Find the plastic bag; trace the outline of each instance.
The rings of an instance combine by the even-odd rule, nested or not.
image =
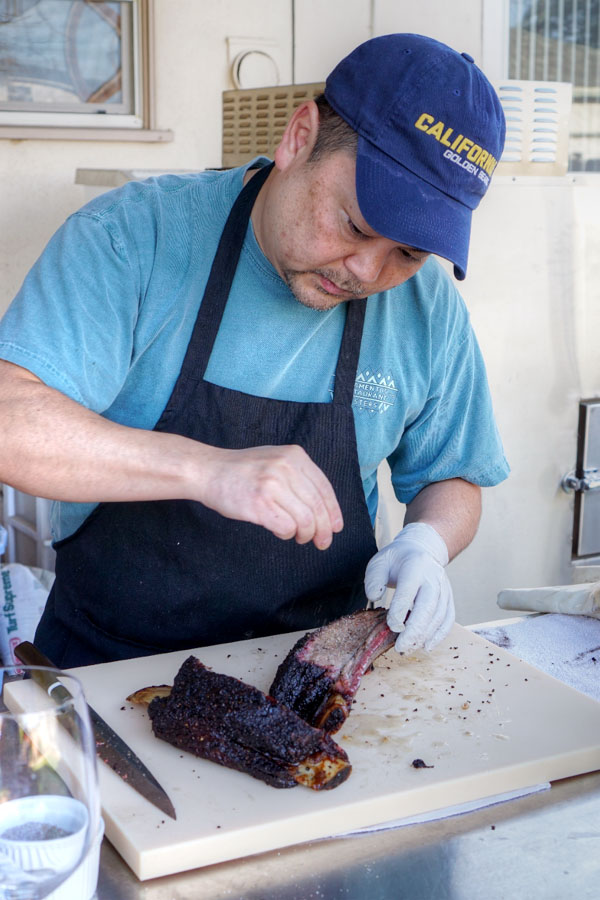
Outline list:
[[[54,579],[54,573],[38,568],[28,567],[18,563],[10,563],[0,567],[0,599],[1,603],[0,630],[0,655],[5,666],[11,666],[18,663],[14,655],[14,648],[23,641],[32,641]]]

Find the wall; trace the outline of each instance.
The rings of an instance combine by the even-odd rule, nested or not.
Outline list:
[[[561,476],[574,465],[578,398],[600,395],[600,374],[595,336],[600,333],[600,261],[598,257],[600,176],[558,179],[542,183],[536,179],[496,180],[475,218],[469,276],[462,286],[486,360],[496,411],[512,470],[508,482],[486,491],[482,524],[476,541],[450,568],[461,623],[500,617],[494,600],[503,587],[570,582],[570,547],[572,499],[559,489]],[[490,0],[421,0],[416,4],[394,0],[307,0],[275,0],[224,0],[219,4],[186,0],[170,3],[157,0],[157,127],[174,129],[175,139],[172,144],[0,141],[1,202],[0,211],[0,312],[8,303],[28,269],[56,227],[85,200],[84,188],[74,184],[75,168],[183,169],[220,165],[220,92],[229,87],[226,36],[270,38],[279,44],[283,81],[321,81],[339,57],[370,35],[399,30],[426,32],[472,54],[479,63],[486,38],[480,13]],[[401,510],[391,501],[383,511],[381,529],[390,533],[401,526]]]
[[[592,249],[600,239],[600,176],[588,176],[496,178],[474,218],[468,276],[460,289],[467,303],[486,362],[498,422],[512,472],[505,483],[484,491],[484,508],[481,527],[474,543],[448,568],[456,595],[459,620],[466,623],[503,615],[495,606],[497,593],[503,588],[572,583],[573,575],[570,563],[573,499],[560,486],[563,475],[574,467],[579,399],[600,395],[600,368],[596,337],[600,331],[600,287],[598,255]],[[390,530],[400,523],[396,513]]]
[[[423,33],[454,46],[461,51],[469,51],[478,61],[481,57],[483,39],[481,9],[483,0],[453,0],[450,15],[442,12],[449,7],[441,0],[422,0],[418,3],[402,2],[395,0],[328,0],[326,4],[321,0],[295,0],[295,81],[299,83],[324,80],[327,74],[337,61],[359,43],[373,36],[395,32],[410,32]]]
[[[234,36],[262,37],[276,41],[282,49],[282,78],[291,82],[291,46],[292,27],[291,4],[280,0],[260,0],[255,5],[239,0],[221,0],[217,3],[182,0],[172,3],[159,0],[156,4],[156,126],[160,129],[172,129],[175,133],[174,142],[157,144],[128,142],[0,140],[0,315],[17,291],[26,273],[52,234],[67,216],[86,201],[85,189],[75,184],[76,168],[178,169],[203,168],[221,165],[221,91],[233,87],[229,77],[226,38]]]
[[[255,37],[276,41],[278,48],[282,83],[323,80],[333,64],[356,44],[374,34],[398,30],[424,31],[481,57],[480,0],[453,0],[451,17],[440,15],[442,0],[423,0],[418,5],[387,0],[294,0],[257,0],[252,5],[240,0],[222,0],[217,5],[200,0],[177,0],[177,4],[155,0],[156,66],[156,127],[175,131],[173,143],[0,140],[0,315],[18,289],[24,276],[56,228],[87,199],[84,189],[75,183],[76,168],[187,169],[221,165],[221,92],[233,86],[228,71],[227,37]]]

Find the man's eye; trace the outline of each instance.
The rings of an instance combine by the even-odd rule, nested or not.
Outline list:
[[[400,249],[402,256],[414,263],[422,263],[426,254],[422,254],[418,252],[414,252],[406,248],[401,247]]]
[[[361,237],[365,237],[364,233],[356,226],[352,220],[348,216],[347,220],[347,224],[350,231],[354,236]]]

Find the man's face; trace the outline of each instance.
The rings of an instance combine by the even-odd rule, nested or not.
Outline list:
[[[255,223],[258,238],[263,250],[299,301],[306,306],[314,309],[327,310],[347,300],[362,298],[391,288],[406,281],[422,267],[428,254],[378,235],[368,225],[360,213],[355,188],[355,161],[346,152],[336,152],[317,162],[298,162],[283,172],[265,204],[263,219]]]

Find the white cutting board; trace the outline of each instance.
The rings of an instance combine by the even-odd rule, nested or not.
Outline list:
[[[277,667],[301,633],[297,633],[70,670],[83,682],[88,701],[134,749],[167,791],[178,815],[173,822],[130,788],[106,766],[99,762],[102,803],[107,837],[140,879],[144,880],[344,832],[594,770],[600,769],[600,704],[525,663],[456,624],[447,639],[433,651],[400,658],[392,649],[376,661],[374,670],[363,678],[350,717],[334,738],[346,751],[354,768],[348,780],[335,790],[315,792],[300,786],[290,789],[274,789],[251,777],[195,757],[153,737],[146,709],[125,702],[126,695],[144,686],[171,682],[181,663],[192,652],[217,672],[230,674],[267,691]],[[410,763],[417,757],[433,768],[415,769]]]

